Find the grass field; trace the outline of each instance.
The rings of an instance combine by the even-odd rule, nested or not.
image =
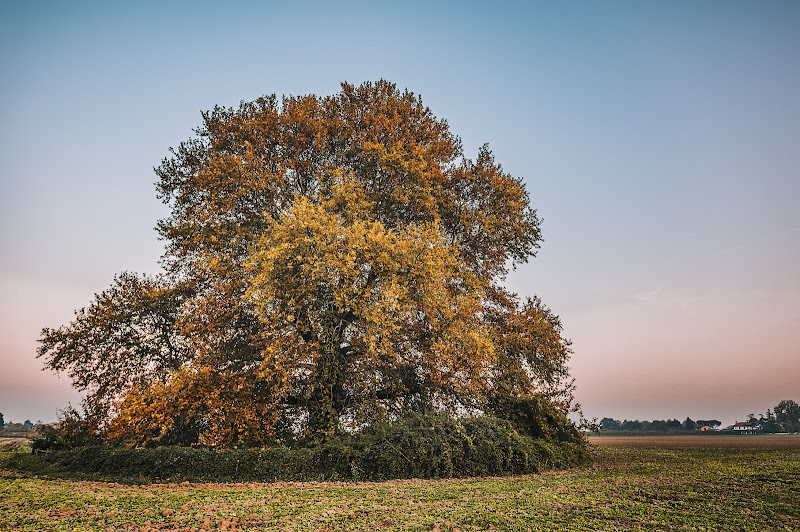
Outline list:
[[[800,436],[712,437],[692,436],[688,437],[593,438],[595,461],[590,468],[524,477],[429,481],[398,481],[375,484],[187,484],[129,486],[106,483],[40,479],[4,469],[0,478],[0,530],[378,530],[800,530]]]

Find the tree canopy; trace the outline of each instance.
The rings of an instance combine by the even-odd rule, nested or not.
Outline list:
[[[559,320],[537,297],[523,301],[502,286],[509,269],[535,255],[541,240],[540,223],[521,178],[506,174],[485,145],[474,160],[464,156],[459,138],[413,94],[385,81],[354,86],[346,84],[333,96],[267,97],[203,113],[203,125],[156,168],[158,195],[172,210],[156,227],[167,246],[164,272],[156,278],[123,273],[67,326],[43,330],[39,355],[50,369],[69,372],[77,388],[88,391],[87,404],[99,431],[125,445],[181,444],[260,445],[283,441],[320,441],[342,430],[355,430],[417,410],[449,411],[456,414],[494,412],[525,399],[545,398],[564,411],[571,401],[567,362],[570,350]]]
[[[768,409],[765,416],[760,416],[759,422],[764,432],[778,433],[795,432],[800,432],[800,406],[795,400],[782,400],[776,405],[772,411]]]

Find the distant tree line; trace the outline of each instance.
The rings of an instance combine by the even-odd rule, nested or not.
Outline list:
[[[688,417],[682,422],[677,419],[647,421],[633,420],[625,420],[621,421],[607,417],[601,420],[600,425],[603,432],[643,432],[674,433],[700,430],[703,427],[709,427],[715,429],[721,425],[720,420],[699,420],[695,421]]]
[[[6,422],[2,413],[0,413],[0,430],[7,429],[11,429],[18,426],[24,428],[30,428],[30,429],[34,428],[34,424],[30,420],[26,420],[22,423]]]
[[[688,417],[682,422],[677,419],[659,420],[652,421],[626,420],[620,421],[606,416],[599,422],[600,429],[604,432],[638,432],[671,433],[698,431],[706,427],[717,430],[721,425],[720,420],[699,420],[695,421]],[[800,432],[800,404],[792,400],[782,400],[772,409],[767,409],[766,413],[757,417],[753,413],[747,416],[749,422],[759,425],[758,431],[765,433],[783,433]]]
[[[750,421],[757,421],[761,427],[761,432],[770,433],[783,433],[800,432],[800,404],[792,400],[781,400],[772,410],[767,409],[766,415],[762,415],[758,418],[752,415],[750,417]]]
[[[0,413],[0,434],[6,437],[24,437],[31,436],[35,434],[34,430],[35,426],[30,420],[26,420],[22,423],[16,423],[10,421],[6,422],[2,413]]]

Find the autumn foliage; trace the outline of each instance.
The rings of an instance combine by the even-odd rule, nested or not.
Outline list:
[[[125,446],[208,444],[226,446],[328,441],[342,432],[356,433],[414,412],[445,412],[455,416],[493,415],[511,419],[546,402],[546,411],[566,413],[571,404],[571,386],[566,365],[570,351],[558,318],[537,298],[521,301],[502,286],[509,268],[534,256],[541,239],[539,222],[522,181],[505,173],[485,146],[473,161],[463,156],[460,140],[415,95],[384,81],[354,86],[347,84],[334,96],[268,97],[205,113],[196,137],[179,145],[157,168],[159,197],[171,208],[171,215],[158,223],[158,232],[167,244],[164,273],[156,278],[123,273],[67,326],[43,330],[39,352],[49,369],[68,372],[78,389],[85,390],[98,435]]]

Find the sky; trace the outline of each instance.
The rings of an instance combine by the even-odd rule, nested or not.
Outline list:
[[[538,294],[560,318],[574,349],[570,367],[586,416],[625,419],[719,419],[726,425],[773,407],[779,400],[800,398],[800,2],[689,2],[241,2],[31,2],[0,3],[0,410],[8,421],[56,421],[59,409],[81,402],[68,377],[44,371],[35,351],[41,328],[66,324],[122,271],[157,273],[163,245],[153,228],[169,211],[156,197],[154,167],[201,124],[201,111],[275,94],[334,94],[342,83],[386,79],[412,91],[462,139],[466,157],[474,158],[485,142],[508,173],[523,179],[542,223],[544,241],[538,255],[509,276],[507,285],[522,296]]]

